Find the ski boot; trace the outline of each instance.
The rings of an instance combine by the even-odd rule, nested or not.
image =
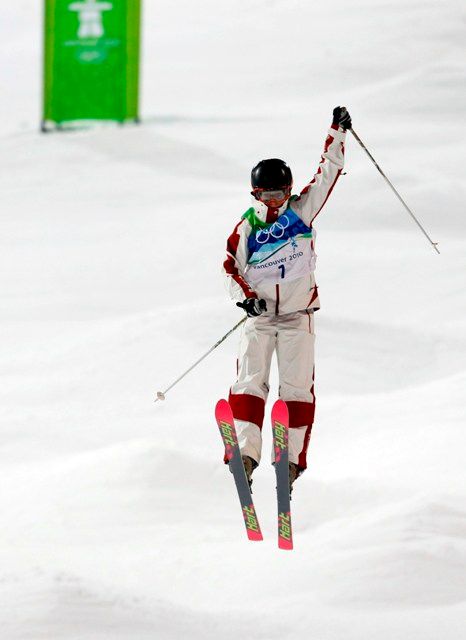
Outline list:
[[[301,471],[300,467],[296,464],[290,461],[289,466],[289,485],[290,499],[293,489],[293,484],[295,481],[299,476],[301,472]]]
[[[253,459],[249,456],[244,455],[243,457],[242,455],[242,460],[246,475],[249,485],[250,488],[252,484],[252,474],[254,470],[258,465],[258,463]]]

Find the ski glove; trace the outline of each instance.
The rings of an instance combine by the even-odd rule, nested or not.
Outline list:
[[[243,308],[246,312],[248,317],[256,317],[261,315],[265,311],[267,311],[266,301],[262,299],[252,298],[248,298],[241,302],[236,302],[237,306]]]
[[[336,106],[333,112],[333,119],[332,124],[341,126],[345,131],[351,128],[352,126],[351,116],[345,107]]]

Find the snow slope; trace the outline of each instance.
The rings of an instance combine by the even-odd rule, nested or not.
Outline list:
[[[322,640],[463,639],[466,614],[465,420],[466,416],[466,225],[462,208],[466,185],[463,169],[465,135],[459,124],[464,111],[462,3],[417,1],[308,3],[298,0],[145,2],[143,126],[43,136],[39,135],[40,6],[24,0],[1,8],[2,100],[0,107],[1,260],[0,265],[0,627],[2,640],[104,640],[249,637],[261,639],[310,637]],[[318,278],[323,306],[318,315],[317,378],[318,408],[308,470],[293,494],[295,551],[290,555],[276,550],[273,471],[266,458],[255,474],[254,495],[266,541],[247,544],[231,479],[221,460],[222,450],[213,417],[214,402],[226,394],[233,377],[237,337],[233,337],[158,405],[152,397],[204,352],[241,317],[226,298],[219,272],[226,236],[248,204],[248,172],[256,159],[273,155],[288,159],[301,186],[316,167],[332,108],[339,103],[350,107],[356,129],[440,245],[441,255],[435,255],[354,141],[347,142],[347,170],[318,222]],[[270,401],[277,396],[277,378],[273,374]],[[270,429],[264,429],[265,448],[271,447]]]

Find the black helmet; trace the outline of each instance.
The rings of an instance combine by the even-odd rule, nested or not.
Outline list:
[[[258,188],[268,190],[279,189],[292,186],[292,174],[290,168],[283,160],[276,159],[261,160],[252,170],[251,175],[251,184],[254,189]]]

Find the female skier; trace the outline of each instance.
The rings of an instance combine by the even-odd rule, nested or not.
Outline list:
[[[240,342],[236,381],[231,387],[229,397],[245,470],[250,484],[253,471],[260,462],[262,443],[261,433],[266,399],[269,391],[269,376],[272,354],[276,349],[279,374],[279,396],[286,402],[289,413],[289,465],[290,491],[295,480],[307,467],[307,452],[315,411],[314,374],[314,312],[320,307],[317,287],[314,276],[316,258],[314,221],[326,202],[343,169],[346,130],[351,127],[351,117],[344,107],[336,107],[317,172],[299,196],[291,195],[293,173],[283,160],[273,159],[262,160],[252,169],[251,178],[253,202],[233,231],[227,242],[227,255],[223,268],[231,298],[246,311],[248,318],[243,326]]]

